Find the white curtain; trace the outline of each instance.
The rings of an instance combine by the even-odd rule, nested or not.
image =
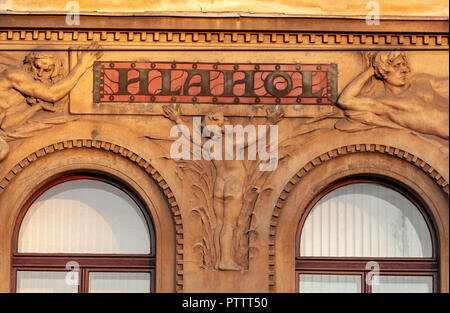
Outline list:
[[[398,192],[376,184],[358,183],[339,188],[331,192],[323,198],[319,202],[311,211],[304,225],[301,235],[300,252],[302,256],[345,257],[432,257],[432,246],[430,233],[423,217],[418,209],[406,198]]]
[[[150,237],[145,219],[139,207],[125,192],[109,184],[103,182],[90,180],[76,180],[63,183],[54,187],[43,194],[29,209],[20,228],[18,246],[19,252],[28,253],[87,253],[110,254],[148,254],[150,250]]]
[[[430,276],[379,276],[377,283],[372,285],[372,292],[375,293],[433,293],[433,278]]]
[[[71,275],[67,272],[57,272],[49,271],[45,272],[41,271],[17,271],[17,287],[16,291],[19,293],[78,293],[78,286],[73,283],[73,276],[68,277],[67,275]]]
[[[301,274],[300,276],[299,289],[300,293],[361,293],[361,276],[357,275],[331,275],[309,274]]]
[[[150,293],[150,273],[128,273],[106,272],[95,272],[89,274],[89,292],[92,293]]]

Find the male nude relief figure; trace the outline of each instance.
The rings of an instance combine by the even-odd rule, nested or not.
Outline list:
[[[12,67],[8,68],[0,73],[0,161],[4,159],[9,151],[9,146],[1,134],[7,134],[17,129],[25,124],[38,112],[43,110],[51,112],[55,111],[55,103],[67,95],[77,83],[81,77],[93,64],[101,55],[99,44],[93,43],[84,51],[79,51],[77,63],[70,73],[64,78],[56,80],[59,75],[60,77],[61,65],[60,61],[54,54],[44,51],[34,51],[28,54],[25,58],[22,66]]]
[[[369,56],[369,63],[367,68],[345,87],[337,102],[339,106],[345,110],[345,114],[351,119],[365,124],[410,129],[423,134],[438,136],[443,139],[449,139],[449,110],[448,87],[448,77],[442,78],[437,78],[431,75],[423,74],[410,75],[410,69],[405,53],[398,51],[382,51]],[[374,85],[378,82],[379,86]]]
[[[226,152],[225,141],[222,141],[222,157],[218,160],[214,158],[210,158],[216,170],[216,178],[214,183],[213,200],[214,211],[217,218],[217,228],[214,234],[214,242],[219,251],[218,263],[215,267],[221,270],[240,270],[243,268],[234,260],[234,232],[243,203],[244,182],[247,174],[242,160],[228,157],[224,157]],[[180,111],[168,105],[163,107],[166,117],[173,121],[178,125],[185,125],[191,133],[186,135],[181,127],[179,129],[183,136],[193,144],[195,144],[190,135],[196,130],[181,119]],[[227,120],[221,113],[215,112],[210,112],[203,118],[202,127],[217,126],[223,134],[225,132],[225,124]],[[245,149],[254,144],[263,136],[267,136],[267,132],[263,134],[258,134],[257,138],[250,139],[245,136],[242,138],[237,138],[233,142],[233,152],[237,146]],[[281,120],[284,115],[282,111],[267,112],[266,130],[270,130],[267,126],[276,124]],[[206,137],[202,137],[203,142]],[[202,141],[201,146],[205,146]]]

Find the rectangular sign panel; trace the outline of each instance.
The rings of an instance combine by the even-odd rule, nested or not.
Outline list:
[[[231,105],[250,105],[254,104],[267,105],[330,105],[334,103],[337,97],[337,64],[246,64],[212,63],[166,62],[155,62],[101,61],[94,64],[94,76],[93,85],[94,103],[156,103],[224,104]]]

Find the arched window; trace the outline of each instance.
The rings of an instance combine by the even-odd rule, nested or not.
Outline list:
[[[30,198],[21,212],[14,232],[12,264],[13,280],[13,291],[20,292],[153,292],[155,275],[155,241],[151,218],[137,197],[122,185],[107,178],[83,175],[68,175],[46,185]]]
[[[381,180],[352,179],[339,182],[321,192],[308,207],[298,228],[296,246],[296,270],[298,291],[302,293],[313,292],[370,292],[374,293],[381,292],[437,292],[438,281],[438,260],[436,242],[431,221],[426,215],[426,211],[417,199],[403,189]]]

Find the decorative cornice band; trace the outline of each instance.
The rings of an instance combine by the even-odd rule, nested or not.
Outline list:
[[[201,48],[205,49],[217,47],[235,49],[235,48],[256,49],[331,49],[335,50],[346,49],[429,49],[448,50],[448,34],[406,33],[356,33],[318,32],[254,32],[232,31],[134,31],[108,30],[59,30],[37,29],[0,29],[0,42],[6,43],[19,41],[24,43],[49,44],[74,44],[78,45],[83,42],[96,41],[104,43],[104,48],[108,50],[108,44],[114,45],[127,44],[123,49],[130,49],[129,45],[135,43],[140,46],[132,47],[132,49],[139,49],[178,48],[181,44],[184,48]]]

